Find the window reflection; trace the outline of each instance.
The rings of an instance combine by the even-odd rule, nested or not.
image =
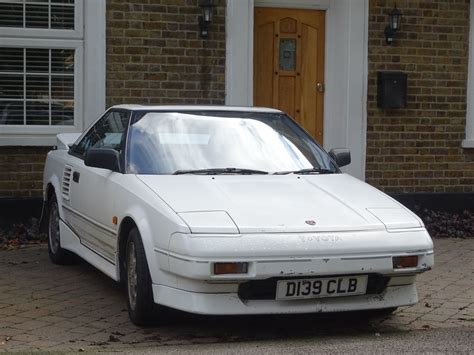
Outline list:
[[[85,155],[88,149],[93,148],[109,148],[117,150],[119,152],[121,151],[122,141],[128,122],[129,114],[121,111],[110,111],[96,123],[92,127],[81,140],[78,144],[74,146],[72,150],[75,155],[84,158]]]
[[[219,117],[219,113],[209,112],[212,116],[190,113],[170,113],[148,112],[130,126],[128,149],[128,167],[130,173],[145,174],[171,174],[178,170],[187,170],[234,167],[238,168],[264,170],[269,172],[295,170],[316,167],[331,168],[331,164],[326,154],[308,137],[306,133],[289,118],[281,114],[247,114],[237,118],[241,113],[233,113],[234,117]],[[224,116],[230,116],[227,111]]]

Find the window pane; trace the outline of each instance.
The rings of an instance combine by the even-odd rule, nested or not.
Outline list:
[[[23,4],[14,3],[0,3],[0,27],[23,27]]]
[[[51,1],[45,0],[0,0],[0,27],[34,28],[51,29],[61,29],[74,30],[75,22],[75,7],[74,0],[55,0]]]
[[[26,49],[26,73],[49,72],[49,49]]]
[[[51,85],[51,91],[53,99],[74,99],[74,76],[52,76]]]
[[[296,39],[286,38],[280,40],[280,55],[279,53],[280,69],[285,70],[292,71],[296,69]]]
[[[51,52],[52,57],[51,60],[51,71],[54,73],[74,73],[74,50],[66,49],[57,50],[53,49]]]
[[[88,149],[92,147],[99,148],[103,147],[115,149],[120,151],[121,142],[128,123],[129,114],[124,112],[116,112],[110,111],[95,124],[86,134],[74,149],[74,153],[83,157]]]
[[[70,126],[74,124],[74,101],[54,102],[53,100],[51,107],[52,125],[66,125]]]
[[[17,125],[62,125],[67,126],[74,125],[74,107],[75,103],[74,90],[74,57],[75,51],[71,49],[23,48],[0,47],[0,125],[10,124]]]
[[[41,75],[26,75],[26,99],[40,99],[49,100],[49,78],[46,74],[45,76]]]
[[[22,99],[23,97],[24,86],[23,75],[0,74],[0,99],[11,98]]]
[[[47,4],[45,5],[26,5],[26,9],[25,18],[26,23],[25,27],[30,28],[48,28],[48,8]]]
[[[32,101],[34,102],[26,102],[26,125],[49,125],[49,103],[39,102]]]
[[[51,28],[56,29],[74,29],[74,6],[57,6],[51,5]]]
[[[4,101],[0,100],[0,124],[19,125],[23,125],[24,114],[24,110],[23,101]]]
[[[23,48],[0,48],[0,72],[18,72],[23,73]]]

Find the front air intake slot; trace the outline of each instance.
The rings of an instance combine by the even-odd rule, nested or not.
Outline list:
[[[63,199],[68,200],[69,200],[70,196],[70,187],[72,172],[72,167],[66,165],[63,173],[62,184],[62,195]]]

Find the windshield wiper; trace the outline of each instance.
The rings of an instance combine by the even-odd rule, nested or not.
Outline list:
[[[274,175],[296,174],[330,174],[335,173],[333,170],[321,168],[306,168],[308,169],[304,169],[292,171],[285,171],[275,172]]]
[[[205,169],[185,170],[178,170],[173,173],[173,175],[190,174],[202,174],[206,175],[229,174],[268,174],[268,172],[259,170],[239,168],[213,168],[209,169]]]

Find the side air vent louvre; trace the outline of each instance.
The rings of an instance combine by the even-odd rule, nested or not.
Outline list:
[[[65,200],[69,200],[70,189],[70,185],[72,172],[72,167],[66,165],[63,173],[62,186],[62,195]]]

